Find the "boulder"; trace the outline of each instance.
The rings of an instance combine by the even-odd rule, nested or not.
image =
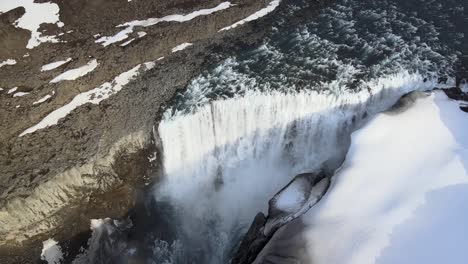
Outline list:
[[[231,262],[231,264],[247,264],[252,263],[278,229],[296,219],[305,213],[321,199],[328,189],[331,180],[322,171],[318,173],[306,173],[298,175],[289,183],[270,199],[268,213],[268,217],[265,217],[263,213],[258,213],[241,243],[237,252]]]

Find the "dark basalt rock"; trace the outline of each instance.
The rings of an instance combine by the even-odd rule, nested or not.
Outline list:
[[[241,244],[234,258],[232,259],[231,264],[235,264],[252,263],[255,259],[258,254],[264,247],[268,241],[267,237],[263,235],[263,227],[266,222],[266,218],[263,213],[259,212],[255,217]]]
[[[465,112],[468,113],[468,105],[460,105],[460,109]]]
[[[463,92],[460,88],[456,87],[452,88],[443,90],[447,96],[451,99],[455,100],[468,102],[468,93]],[[468,104],[461,104],[460,107],[461,110],[468,113]]]
[[[268,217],[265,217],[263,213],[258,213],[254,219],[249,229],[240,245],[238,250],[230,264],[248,264],[253,263],[259,254],[273,236],[278,229],[304,214],[321,199],[328,189],[330,183],[329,178],[324,172],[320,171],[319,173],[306,173],[297,175],[292,181],[278,192],[269,202]],[[304,193],[304,199],[298,203],[296,207],[290,209],[280,208],[277,203],[277,200],[281,199],[281,195],[289,189],[294,184],[298,184],[302,187],[299,191]]]
[[[464,93],[460,88],[456,87],[452,88],[446,89],[443,90],[448,97],[454,100],[458,100],[467,101],[468,103],[468,93]]]

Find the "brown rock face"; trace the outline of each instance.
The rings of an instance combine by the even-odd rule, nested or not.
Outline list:
[[[25,49],[25,47],[30,36],[30,33],[26,30],[20,28],[16,28],[13,24],[17,19],[24,15],[25,11],[24,7],[18,7],[0,15],[0,58],[3,62],[3,58],[16,57],[20,56]]]

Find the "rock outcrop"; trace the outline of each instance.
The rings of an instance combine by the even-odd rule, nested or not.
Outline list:
[[[269,202],[268,216],[266,218],[261,212],[257,214],[239,247],[237,252],[230,263],[234,264],[249,264],[254,262],[262,250],[277,231],[282,227],[287,225],[305,213],[321,199],[328,189],[330,184],[330,179],[322,172],[317,173],[306,173],[297,175],[294,179],[274,196]]]

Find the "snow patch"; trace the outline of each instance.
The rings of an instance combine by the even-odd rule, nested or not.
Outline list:
[[[61,247],[58,244],[58,242],[51,238],[47,239],[49,240],[43,241],[43,248],[41,254],[41,260],[47,261],[48,264],[59,264],[61,263],[63,259],[63,255]]]
[[[35,105],[40,104],[46,101],[53,96],[49,94],[46,95],[38,100],[33,102],[32,105]]]
[[[185,15],[179,14],[170,15],[160,18],[151,18],[144,20],[137,20],[126,23],[116,26],[124,29],[112,36],[103,36],[94,42],[99,43],[105,47],[109,45],[114,43],[119,42],[128,38],[129,34],[133,33],[135,27],[147,27],[155,25],[162,22],[184,22],[189,21],[199,16],[205,16],[228,8],[233,5],[229,2],[224,2],[213,8],[198,10]]]
[[[16,0],[2,0],[0,6],[0,12],[6,12],[15,8],[22,6],[25,8],[25,14],[14,23],[15,26],[21,28],[31,31],[31,37],[28,42],[26,48],[31,49],[38,46],[42,43],[49,42],[57,43],[59,40],[54,36],[43,36],[38,30],[41,24],[44,23],[63,25],[63,24],[59,19],[59,7],[57,4],[49,2],[39,3],[35,3],[34,0],[24,0],[20,1]]]
[[[71,102],[51,112],[37,124],[27,129],[20,134],[20,137],[44,128],[55,125],[63,118],[78,107],[87,103],[98,104],[112,95],[118,92],[127,84],[137,76],[141,70],[145,71],[155,67],[155,62],[147,62],[136,66],[130,70],[119,75],[109,82],[104,83],[100,86],[86,92],[81,93],[74,97]]]
[[[14,65],[18,62],[16,60],[12,59],[8,59],[2,62],[0,62],[0,68],[6,65]]]
[[[184,42],[186,43],[183,43],[173,48],[171,51],[173,53],[183,50],[192,45],[194,44],[190,43]]]
[[[8,94],[10,94],[16,91],[18,87],[14,87],[10,89],[9,89],[7,93]]]
[[[341,170],[337,172],[330,190],[315,208],[302,217],[307,226],[303,236],[307,241],[310,257],[316,264],[327,263],[465,263],[468,256],[466,249],[468,242],[468,232],[465,219],[468,217],[465,203],[468,196],[468,138],[466,134],[468,127],[468,115],[460,110],[457,102],[451,100],[440,90],[426,97],[420,98],[408,109],[398,114],[394,113],[378,115],[363,128],[353,133],[351,146]],[[436,202],[442,193],[446,198]]]
[[[55,83],[66,80],[74,80],[87,74],[93,71],[98,65],[97,59],[93,59],[85,65],[82,66],[74,69],[69,70],[59,75],[50,81],[50,83]]]
[[[147,35],[147,33],[143,31],[139,31],[138,33],[137,31],[137,34],[139,38],[143,37]]]
[[[219,30],[219,32],[229,30],[235,28],[248,22],[253,21],[265,16],[273,11],[279,6],[280,2],[280,0],[274,0],[269,3],[267,7],[263,8],[249,16],[229,26],[223,28]]]
[[[72,60],[71,58],[68,58],[65,60],[58,61],[43,65],[41,68],[41,71],[48,71],[56,68],[59,67],[64,64]]]
[[[133,38],[121,44],[120,46],[123,47],[129,44],[135,40],[135,38]]]
[[[18,92],[14,94],[13,97],[21,97],[29,94],[29,92]]]

